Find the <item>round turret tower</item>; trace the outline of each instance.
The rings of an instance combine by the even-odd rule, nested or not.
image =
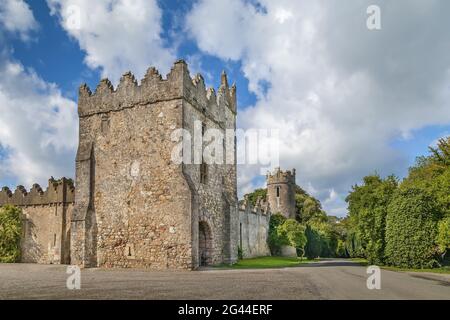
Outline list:
[[[280,213],[288,219],[295,219],[296,215],[295,190],[296,185],[295,178],[296,173],[295,169],[286,171],[283,171],[277,167],[273,173],[268,173],[266,177],[267,181],[267,196],[271,214]]]

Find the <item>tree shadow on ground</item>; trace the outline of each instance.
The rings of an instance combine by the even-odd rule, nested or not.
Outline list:
[[[358,262],[341,260],[319,260],[321,261],[304,264],[299,265],[298,267],[360,267],[362,266]]]

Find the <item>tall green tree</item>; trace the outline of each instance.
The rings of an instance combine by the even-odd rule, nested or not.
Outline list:
[[[420,268],[436,266],[442,261],[449,247],[450,239],[449,227],[450,205],[450,137],[444,139],[440,139],[435,147],[430,147],[430,155],[418,157],[414,166],[409,169],[408,175],[399,185],[393,176],[382,180],[377,174],[365,177],[362,185],[353,187],[347,198],[349,213],[345,223],[347,230],[344,235],[347,253],[351,256],[362,256],[367,257],[370,263],[384,263],[397,266]]]
[[[355,185],[346,199],[348,203],[348,207],[353,236],[352,242],[357,240],[361,245],[364,255],[371,264],[382,264],[384,261],[385,239],[386,222],[387,208],[398,185],[396,177],[392,176],[382,179],[378,174],[364,177],[362,185]]]
[[[398,190],[389,206],[388,210],[386,230],[386,262],[391,265],[409,268],[429,268],[438,265],[437,261],[439,252],[437,247],[436,240],[438,233],[439,213],[434,197],[429,194],[422,189],[404,185]]]
[[[450,165],[450,136],[448,137],[439,139],[436,147],[431,147],[429,148],[431,155],[430,157],[432,161],[435,165],[439,166],[442,168],[448,168]]]
[[[324,243],[318,230],[310,225],[307,225],[305,231],[305,235],[307,239],[307,242],[305,248],[305,255],[306,255],[308,259],[313,259],[317,258],[321,256],[322,248],[322,247]]]
[[[318,222],[323,222],[327,220],[327,215],[322,209],[320,201],[311,196],[306,193],[304,193],[297,191],[295,196],[296,208],[296,213],[297,219],[300,223],[304,224],[315,221]]]
[[[276,214],[271,215],[269,223],[268,242],[269,247],[272,255],[278,255],[280,252],[280,247],[285,244],[283,244],[284,239],[280,238],[278,231],[278,227],[284,223],[287,219],[281,214],[280,213],[276,213]]]
[[[440,139],[435,147],[430,147],[430,155],[426,156],[418,157],[414,166],[410,168],[408,176],[402,183],[403,190],[413,189],[424,195],[429,202],[428,206],[433,206],[435,213],[432,219],[438,220],[435,232],[436,237],[433,244],[428,244],[434,248],[433,251],[438,252],[437,256],[429,258],[429,264],[434,264],[437,259],[442,263],[448,248],[448,244],[450,241],[450,235],[447,228],[450,215],[450,137]]]
[[[293,219],[287,219],[285,222],[277,227],[277,233],[279,238],[282,239],[282,245],[288,245],[294,247],[298,249],[302,252],[302,258],[304,254],[304,248],[306,244],[307,240],[305,233],[305,227]]]

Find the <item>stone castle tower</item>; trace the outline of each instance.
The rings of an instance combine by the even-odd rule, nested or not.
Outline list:
[[[201,265],[233,262],[237,260],[238,224],[236,171],[235,161],[230,164],[205,164],[175,163],[171,155],[179,144],[172,136],[175,129],[185,129],[194,137],[195,126],[201,122],[201,130],[216,129],[223,133],[228,129],[236,130],[236,86],[229,87],[226,75],[222,73],[221,84],[217,92],[212,89],[207,90],[201,74],[191,78],[186,63],[180,60],[175,63],[167,77],[163,78],[155,68],[150,68],[139,85],[131,73],[124,74],[117,88],[113,88],[109,80],[102,80],[93,94],[86,85],[80,87],[78,106],[79,120],[79,145],[76,160],[76,185],[74,210],[71,220],[71,263],[87,267],[135,267],[192,269]],[[231,153],[235,155],[235,139],[230,143],[223,143],[223,148],[232,148]]]
[[[283,171],[277,167],[273,173],[268,173],[266,177],[267,181],[267,196],[270,209],[273,214],[280,213],[290,219],[295,219],[296,213],[295,192],[296,184],[295,180],[296,170],[289,171]]]
[[[235,132],[237,108],[236,86],[229,87],[226,74],[222,74],[219,90],[207,89],[201,74],[191,78],[186,63],[180,60],[175,63],[167,77],[163,78],[155,68],[150,68],[139,85],[131,73],[125,73],[116,89],[107,78],[102,80],[93,93],[85,84],[80,87],[78,103],[79,125],[79,144],[75,162],[76,172],[75,184],[70,179],[50,180],[46,191],[36,184],[28,191],[21,185],[12,193],[6,186],[0,192],[0,206],[13,205],[23,208],[23,232],[21,243],[22,262],[75,264],[84,267],[142,267],[154,269],[194,269],[202,265],[236,262],[239,246],[245,257],[265,256],[270,254],[267,243],[270,215],[279,211],[287,217],[295,217],[295,173],[278,171],[268,175],[268,201],[259,199],[255,207],[246,202],[238,209],[237,193]],[[225,163],[208,164],[201,156],[199,162],[195,144],[197,130],[205,140],[209,129],[226,137],[214,150],[223,151]],[[185,152],[185,132],[193,138],[194,152]],[[182,162],[174,161],[174,150],[179,155],[181,146]],[[182,130],[182,136],[173,136],[176,130]],[[211,144],[199,142],[202,149]]]

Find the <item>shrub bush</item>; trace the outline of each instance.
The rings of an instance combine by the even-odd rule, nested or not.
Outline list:
[[[0,263],[9,263],[18,262],[20,258],[20,245],[22,230],[21,210],[19,208],[11,206],[5,206],[0,209]]]
[[[282,225],[287,219],[282,215],[278,213],[276,213],[270,217],[269,226],[268,244],[272,255],[278,255],[280,252],[280,248],[283,244],[283,239],[279,238],[277,230],[278,226]]]

